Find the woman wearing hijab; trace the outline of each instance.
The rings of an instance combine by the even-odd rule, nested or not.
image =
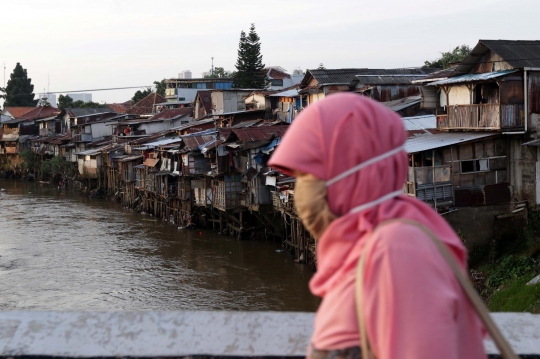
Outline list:
[[[310,283],[312,293],[323,298],[315,319],[309,358],[361,358],[361,344],[355,298],[356,269],[360,256],[364,256],[365,266],[361,285],[362,291],[361,312],[371,350],[377,359],[416,359],[485,358],[482,325],[451,269],[426,233],[414,223],[427,227],[442,242],[465,274],[467,255],[463,244],[448,224],[430,206],[401,193],[408,171],[408,158],[404,148],[406,134],[400,117],[376,102],[355,94],[344,93],[332,95],[308,107],[296,118],[271,159],[270,165],[297,177],[294,200],[299,216],[306,227],[317,240],[318,269]]]

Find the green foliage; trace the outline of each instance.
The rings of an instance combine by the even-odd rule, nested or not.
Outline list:
[[[74,101],[69,95],[63,96],[65,95],[59,95],[58,102],[58,108],[60,109],[71,108],[96,108],[105,107],[106,105],[107,104],[102,104],[95,102],[90,101],[88,102],[80,101],[82,100]]]
[[[264,88],[266,85],[266,81],[264,67],[265,66],[262,62],[260,38],[255,31],[255,25],[251,23],[250,31],[248,35],[243,31],[241,31],[236,67],[237,71],[234,77],[233,87],[238,88]]]
[[[467,45],[458,46],[449,52],[442,52],[441,57],[433,61],[425,61],[423,68],[447,68],[451,66],[449,64],[463,61],[470,53],[472,49]]]
[[[203,78],[226,78],[230,75],[225,71],[223,67],[214,67],[213,74],[203,76],[205,77]]]
[[[17,63],[7,83],[7,86],[1,91],[5,93],[1,97],[5,99],[4,107],[9,106],[32,107],[37,105],[38,100],[34,100],[34,85],[32,85],[31,80],[27,74],[27,70],[22,67],[19,62]]]
[[[43,161],[41,164],[40,169],[44,177],[48,177],[52,176],[61,175],[64,177],[69,176],[74,176],[75,170],[73,164],[67,161],[62,157],[55,156],[51,159]]]
[[[525,311],[538,312],[540,301],[540,284],[532,285],[525,285],[532,277],[532,275],[513,281],[504,288],[498,291],[492,296],[488,306],[491,312],[523,312]]]
[[[72,108],[73,106],[73,100],[69,95],[63,96],[65,95],[60,94],[58,98],[58,103],[57,101],[58,108],[62,110],[66,108]]]
[[[488,290],[497,288],[507,280],[517,279],[526,274],[534,272],[535,267],[535,263],[532,258],[525,256],[511,255],[507,256],[494,266],[493,270],[490,275],[486,278],[485,285]]]
[[[156,91],[159,95],[164,96],[165,96],[166,92],[166,79],[162,79],[161,81],[154,81],[154,83],[153,83],[156,87]]]
[[[21,163],[21,167],[26,170],[33,172],[37,164],[37,160],[35,155],[32,151],[27,149],[28,150],[21,151],[19,155],[22,161]]]
[[[134,105],[139,101],[153,92],[151,88],[149,87],[144,90],[143,91],[139,90],[136,92],[132,98],[133,104]]]

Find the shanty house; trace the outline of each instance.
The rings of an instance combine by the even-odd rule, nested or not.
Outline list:
[[[437,108],[437,129],[443,131],[486,131],[507,136],[505,154],[509,160],[507,178],[512,190],[512,198],[518,201],[528,200],[530,204],[540,204],[540,163],[537,159],[538,155],[538,122],[540,115],[540,41],[488,40],[480,40],[471,53],[446,79],[429,83],[423,90],[424,102],[425,107]],[[483,156],[473,152],[478,161]]]

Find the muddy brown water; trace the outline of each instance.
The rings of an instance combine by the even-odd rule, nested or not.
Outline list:
[[[294,263],[294,258],[283,251],[279,242],[262,240],[256,241],[245,240],[241,241],[206,230],[182,230],[151,217],[127,211],[118,204],[108,200],[90,199],[48,184],[7,180],[0,180],[0,310],[168,310],[315,311],[319,302],[308,290],[308,282],[313,273],[308,267]]]

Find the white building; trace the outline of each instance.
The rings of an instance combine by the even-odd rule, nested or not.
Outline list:
[[[179,73],[178,77],[182,79],[192,79],[192,72],[190,70],[186,70]]]
[[[90,93],[68,93],[67,95],[72,98],[74,102],[79,101],[87,102],[91,102],[92,100],[92,94]]]

